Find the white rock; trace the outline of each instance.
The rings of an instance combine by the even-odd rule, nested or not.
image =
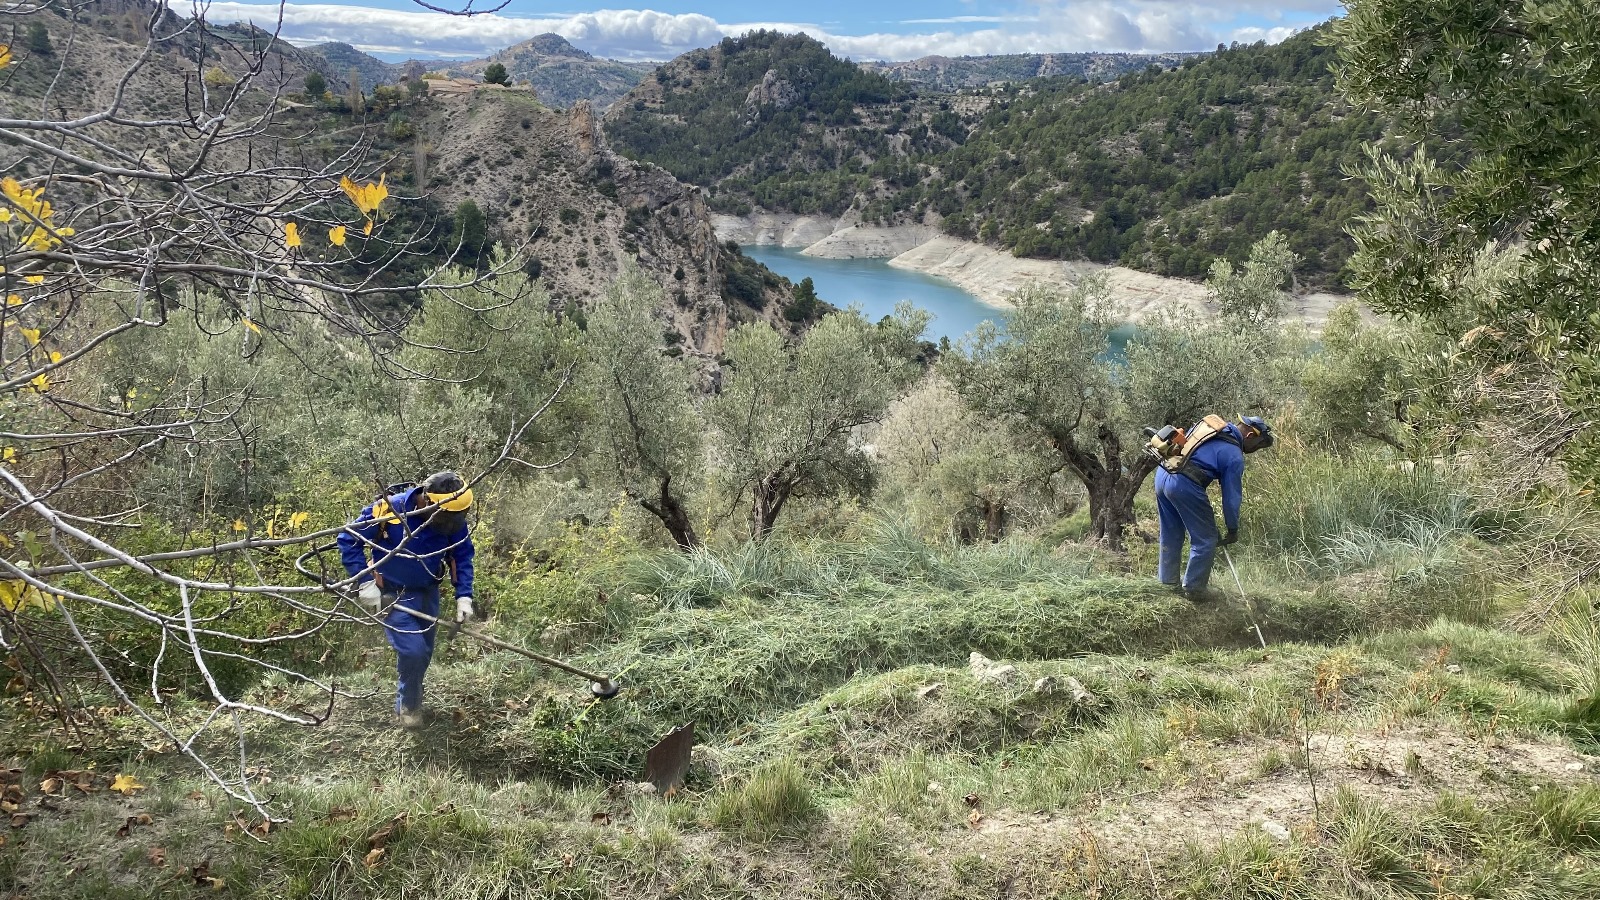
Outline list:
[[[1037,695],[1048,695],[1056,693],[1060,687],[1060,683],[1058,679],[1053,676],[1044,676],[1035,681],[1032,688],[1032,692]]]
[[[1018,671],[1013,665],[1005,664],[991,669],[979,676],[979,680],[986,683],[1002,684],[1011,682],[1017,677]]]
[[[1290,838],[1290,832],[1286,827],[1281,824],[1271,820],[1265,820],[1260,824],[1263,831],[1276,840],[1287,842]]]
[[[1567,771],[1576,772],[1580,772],[1584,771],[1586,767],[1584,763],[1580,762],[1573,762],[1567,764],[1565,767]]]
[[[974,677],[981,677],[982,673],[993,667],[994,663],[978,651],[972,651],[969,655],[969,669]]]

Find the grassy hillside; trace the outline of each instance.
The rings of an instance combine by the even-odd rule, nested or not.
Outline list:
[[[388,651],[377,634],[344,632],[322,638],[344,692],[328,725],[308,730],[246,719],[254,777],[293,819],[270,824],[204,785],[136,719],[111,709],[91,752],[13,689],[3,746],[13,827],[0,847],[0,876],[30,897],[385,897],[416,891],[439,897],[975,897],[1155,897],[1578,896],[1600,889],[1600,797],[1595,724],[1578,701],[1594,690],[1599,637],[1580,597],[1535,628],[1508,628],[1532,586],[1518,564],[1545,520],[1523,521],[1516,541],[1498,518],[1476,513],[1468,481],[1298,455],[1252,467],[1251,540],[1234,549],[1249,599],[1197,608],[1153,584],[1149,548],[1123,559],[1027,540],[957,549],[931,545],[873,514],[835,522],[828,534],[686,555],[643,549],[615,528],[572,528],[534,554],[511,553],[488,567],[493,632],[622,675],[629,688],[616,702],[594,705],[579,683],[462,639],[443,643],[429,680],[432,720],[415,733],[391,727]],[[697,722],[696,762],[684,792],[664,798],[638,788],[644,748],[671,725]],[[233,726],[200,727],[199,746],[227,747]],[[300,690],[270,681],[256,690],[281,701]],[[112,793],[112,775],[132,775],[140,787]],[[175,696],[169,721],[196,716]]]

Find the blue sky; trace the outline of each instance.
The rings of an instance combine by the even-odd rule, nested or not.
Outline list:
[[[590,53],[615,59],[662,60],[759,27],[812,34],[838,55],[861,60],[906,60],[924,56],[1093,51],[1173,51],[1213,49],[1218,42],[1276,40],[1341,12],[1339,3],[1321,0],[1001,0],[992,3],[973,0],[806,0],[754,3],[725,0],[676,0],[636,6],[514,0],[495,14],[459,18],[430,12],[407,0],[358,0],[354,2],[288,3],[283,6],[283,36],[299,44],[338,39],[385,58],[479,57],[544,32],[555,32]],[[279,16],[277,5],[217,1],[209,5],[209,19],[220,22],[250,20],[269,29]],[[428,0],[437,6],[449,6],[449,0]]]

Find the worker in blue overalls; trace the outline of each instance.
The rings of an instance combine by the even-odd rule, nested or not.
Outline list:
[[[406,612],[410,609],[439,619],[442,584],[448,580],[455,598],[455,622],[464,622],[473,617],[473,560],[475,552],[468,525],[468,514],[473,502],[472,491],[457,473],[446,471],[429,476],[420,486],[409,486],[370,505],[337,536],[342,564],[359,585],[358,599],[373,615],[387,608],[384,620],[388,641],[397,653],[398,680],[395,711],[403,727],[421,725],[423,679],[434,652],[436,624]]]
[[[1272,445],[1273,438],[1266,422],[1257,416],[1241,416],[1239,423],[1228,423],[1219,416],[1209,416],[1190,430],[1180,452],[1162,461],[1155,471],[1155,488],[1159,521],[1160,547],[1158,578],[1193,602],[1205,602],[1216,599],[1208,584],[1217,548],[1238,541],[1245,455]],[[1226,534],[1220,535],[1207,489],[1212,482],[1219,483]],[[1188,563],[1179,581],[1179,564],[1186,535],[1190,545]]]

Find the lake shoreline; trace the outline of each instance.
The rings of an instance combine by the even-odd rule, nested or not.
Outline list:
[[[750,245],[799,249],[804,255],[827,259],[887,259],[890,266],[950,280],[982,303],[998,310],[1015,308],[1009,297],[1030,285],[1069,290],[1087,276],[1097,274],[1106,279],[1111,300],[1123,319],[1135,324],[1164,312],[1185,311],[1208,317],[1216,315],[1203,284],[1134,270],[1089,262],[1019,258],[997,248],[944,235],[927,226],[865,226],[850,218],[769,213],[759,213],[743,217],[716,215],[713,219],[719,239]],[[1334,307],[1350,298],[1332,293],[1318,292],[1294,296],[1285,315],[1317,331]]]

